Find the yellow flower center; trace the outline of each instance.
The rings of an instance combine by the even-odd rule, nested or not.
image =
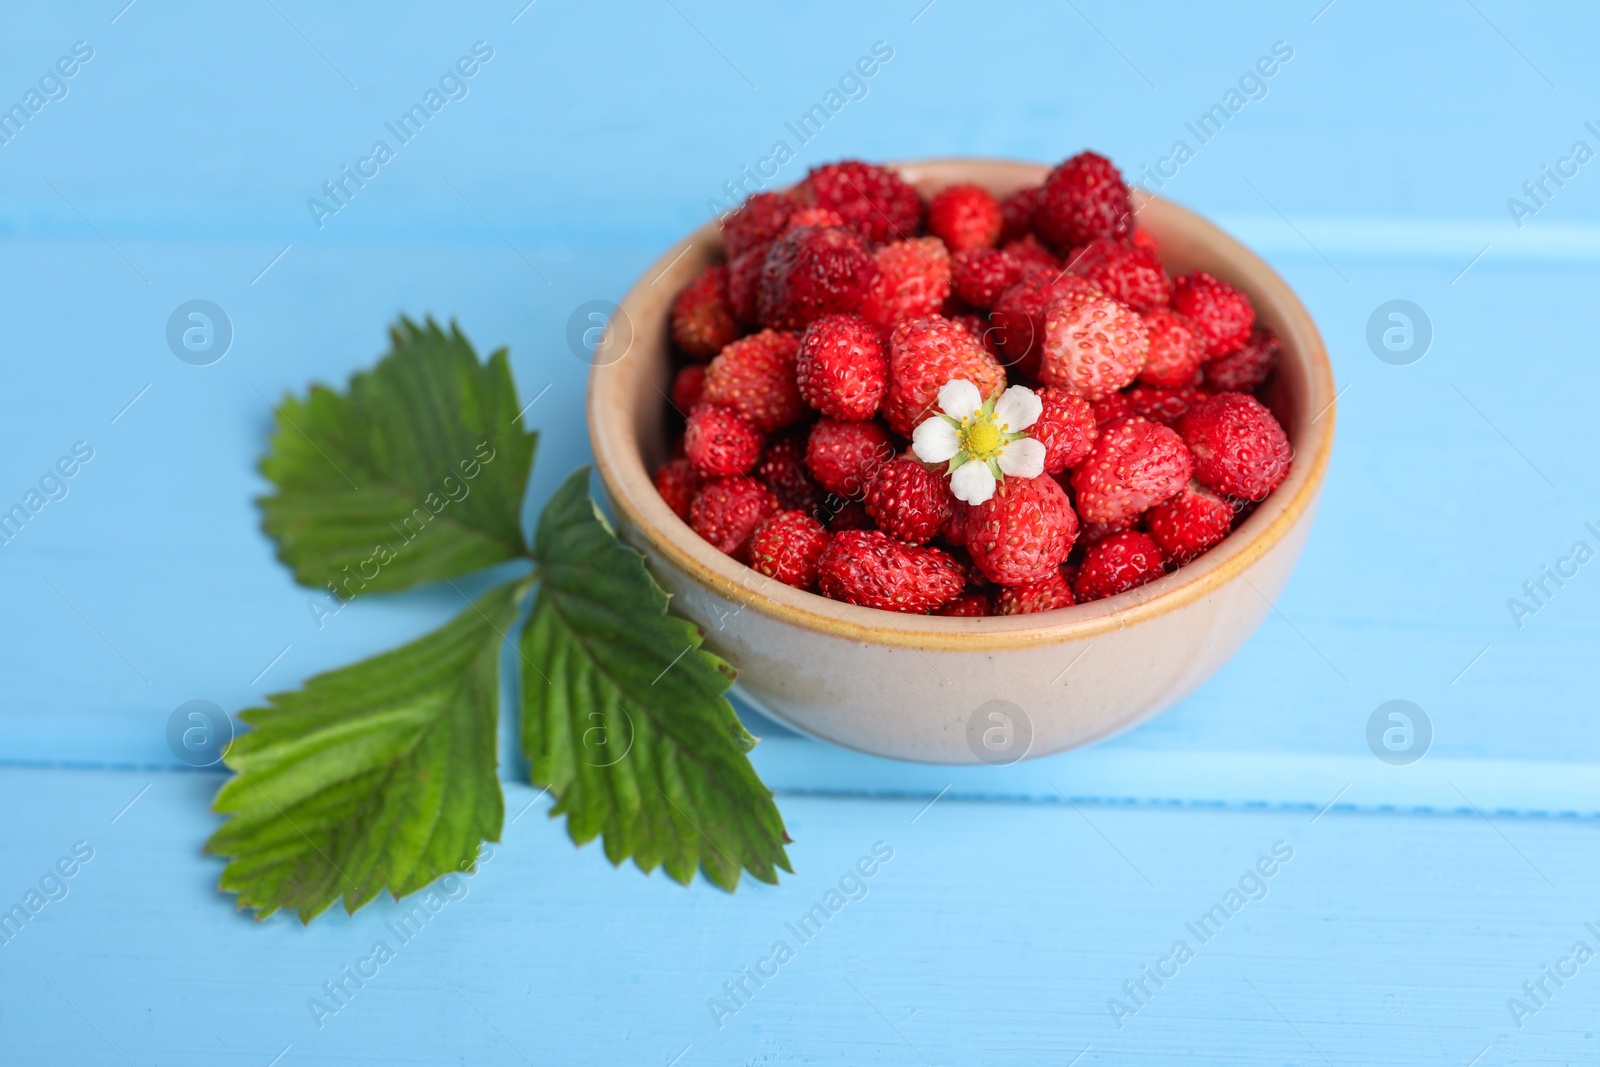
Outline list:
[[[963,450],[975,458],[986,459],[993,455],[1004,442],[1002,432],[995,422],[980,416],[966,425],[963,430],[962,437]]]

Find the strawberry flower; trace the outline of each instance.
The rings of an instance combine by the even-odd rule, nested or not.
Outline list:
[[[1016,384],[985,400],[972,382],[955,378],[940,388],[937,399],[940,412],[920,423],[913,432],[913,453],[928,464],[948,463],[952,496],[974,506],[992,498],[996,485],[1007,475],[1025,479],[1042,475],[1046,451],[1041,443],[1021,432],[1032,426],[1042,413],[1042,402],[1032,390]]]

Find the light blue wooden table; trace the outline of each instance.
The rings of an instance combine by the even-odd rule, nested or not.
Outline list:
[[[357,5],[97,0],[14,10],[0,45],[0,105],[54,79],[0,147],[0,300],[5,326],[0,507],[10,508],[75,444],[93,456],[0,550],[0,906],[42,885],[52,900],[0,946],[0,1062],[20,1064],[1167,1064],[1592,1064],[1600,1025],[1600,821],[1600,562],[1576,562],[1575,543],[1600,551],[1595,293],[1600,283],[1600,162],[1577,161],[1574,142],[1600,151],[1594,10],[1482,0],[1397,6],[1354,0],[1131,8],[1098,1],[1000,6],[950,0],[760,7],[699,0]],[[542,436],[529,514],[588,453],[581,405],[586,368],[564,341],[569,314],[584,300],[611,298],[780,140],[797,150],[778,182],[824,159],[972,154],[1053,160],[1092,145],[1233,230],[1282,270],[1323,325],[1341,388],[1339,440],[1316,530],[1297,575],[1254,641],[1204,689],[1154,723],[1093,748],[1008,769],[956,770],[889,764],[827,748],[752,718],[759,771],[779,791],[797,873],[777,887],[681,887],[574,849],[510,760],[505,840],[426,922],[401,930],[402,905],[255,925],[214,889],[221,863],[200,855],[220,774],[185,769],[164,742],[168,714],[191,698],[233,709],[434,627],[458,607],[454,591],[361,600],[322,625],[271,553],[252,504],[273,398],[371,362],[396,313],[455,315],[481,349],[505,344]],[[307,206],[480,40],[493,57],[335,213]],[[175,359],[163,336],[172,310],[197,297],[222,306],[235,332],[227,358],[202,368]],[[1369,718],[1391,699],[1418,704],[1433,736],[1420,761],[1381,761],[1367,741]],[[1367,340],[1373,311],[1397,298],[1420,306],[1432,331],[1425,357],[1380,359]],[[879,41],[894,53],[803,146],[786,130]],[[796,925],[866,855],[876,870],[819,929]],[[1234,88],[1243,104],[1202,142],[1189,128]],[[1240,81],[1279,41],[1293,51],[1270,78]],[[350,978],[381,940],[394,956],[360,985]],[[1241,902],[1220,930],[1211,908]]]

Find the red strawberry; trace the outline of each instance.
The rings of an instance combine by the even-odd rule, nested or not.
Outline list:
[[[804,434],[787,434],[772,438],[755,466],[752,476],[766,484],[775,494],[783,508],[811,513],[821,501],[823,492],[812,477],[805,461],[806,438]]]
[[[965,543],[977,568],[989,579],[1002,585],[1042,580],[1052,574],[1066,558],[1077,534],[1078,519],[1065,492],[1049,475],[1041,475],[1031,479],[1007,478],[987,501],[970,509],[964,521]]]
[[[1081,397],[1055,386],[1047,386],[1038,392],[1042,405],[1042,413],[1026,432],[1045,446],[1046,452],[1044,469],[1046,474],[1057,474],[1082,462],[1090,453],[1099,434],[1093,406]]]
[[[934,196],[927,207],[927,230],[941,239],[951,252],[994,246],[999,239],[1004,221],[1001,205],[989,191],[975,184],[963,183],[946,187]]]
[[[677,372],[670,387],[670,402],[680,415],[685,417],[702,401],[706,371],[705,365],[696,363],[685,366]]]
[[[975,248],[956,253],[952,260],[952,290],[956,296],[973,307],[986,310],[992,308],[1003,292],[1021,279],[1022,263],[1014,254],[1003,250],[990,248]]]
[[[1086,551],[1072,589],[1079,603],[1101,599],[1122,593],[1160,577],[1165,573],[1160,549],[1148,535],[1134,530],[1114,535],[1090,546]]]
[[[1001,203],[1003,222],[1001,241],[1008,242],[1018,239],[1030,233],[1032,229],[1035,210],[1043,191],[1041,187],[1032,187],[1019,190],[1004,199]]]
[[[1041,612],[1072,606],[1076,603],[1071,587],[1058,569],[1039,581],[1002,586],[996,598],[996,614],[1004,616]]]
[[[899,322],[889,338],[889,386],[882,405],[883,413],[893,431],[907,438],[935,405],[939,389],[952,380],[961,377],[973,383],[985,398],[1005,385],[1005,374],[999,362],[971,332],[938,314]]]
[[[933,611],[934,615],[948,617],[986,617],[994,614],[988,595],[982,592],[967,592],[945,603]]]
[[[1113,523],[1132,518],[1154,505],[1171,498],[1186,485],[1193,470],[1193,461],[1182,439],[1173,430],[1140,416],[1106,426],[1088,458],[1074,470],[1071,481],[1079,514],[1086,522]]]
[[[1141,315],[1150,339],[1150,349],[1139,377],[1140,381],[1153,386],[1184,386],[1193,384],[1204,356],[1205,343],[1194,324],[1178,313],[1167,308],[1152,308]]]
[[[877,530],[855,530],[836,534],[818,562],[818,589],[824,596],[858,605],[916,614],[926,612],[960,595],[964,584],[962,568],[950,555],[938,549],[905,545]]]
[[[1237,499],[1261,501],[1288,476],[1293,453],[1284,431],[1270,410],[1252,397],[1236,392],[1223,392],[1199,402],[1179,419],[1177,429],[1193,454],[1195,478],[1214,491]]]
[[[887,347],[881,334],[860,315],[826,315],[814,321],[801,338],[796,367],[798,391],[808,404],[826,416],[847,420],[870,419],[877,411],[888,385],[888,364]]]
[[[937,313],[951,293],[951,265],[949,252],[936,236],[886,243],[873,254],[878,269],[860,304],[860,314],[886,333],[901,320]]]
[[[1067,256],[1069,270],[1093,283],[1114,299],[1141,313],[1168,304],[1172,294],[1172,282],[1156,259],[1145,252],[1110,237],[1099,237]]]
[[[1131,199],[1120,172],[1108,159],[1093,152],[1083,152],[1056,167],[1046,179],[1033,218],[1033,231],[1059,251],[1086,244],[1098,237],[1127,238],[1133,229]]]
[[[691,506],[689,522],[694,531],[719,550],[742,561],[746,558],[751,534],[769,515],[778,510],[777,499],[764,485],[747,477],[736,475],[730,477],[716,478],[706,482]]]
[[[1058,296],[1046,307],[1039,376],[1045,384],[1061,386],[1094,402],[1130,384],[1140,372],[1149,350],[1149,336],[1138,314],[1106,296],[1072,295]]]
[[[1061,273],[1063,266],[1060,260],[1033,234],[1027,234],[1004,245],[1002,249],[1017,258],[1023,265],[1025,276],[1030,268],[1043,271],[1053,277]]]
[[[1204,367],[1204,381],[1207,387],[1215,391],[1253,392],[1263,384],[1271,374],[1276,365],[1279,348],[1278,337],[1268,328],[1257,324],[1246,342],[1238,351],[1207,363]]]
[[[1191,481],[1186,489],[1170,500],[1150,510],[1147,521],[1148,531],[1161,550],[1166,560],[1174,565],[1187,564],[1226,537],[1229,533],[1234,515],[1232,507],[1197,481]]]
[[[1112,523],[1100,523],[1084,522],[1080,527],[1078,543],[1085,546],[1093,545],[1107,538],[1137,528],[1141,516],[1133,515]]]
[[[1255,316],[1254,310],[1247,296],[1231,285],[1202,270],[1175,278],[1172,307],[1195,323],[1205,343],[1207,360],[1215,360],[1238,351],[1249,339]]]
[[[806,464],[823,488],[841,497],[856,497],[869,485],[877,470],[893,458],[896,453],[888,432],[876,421],[846,421],[824,418],[812,426],[807,444]]]
[[[1141,249],[1159,261],[1159,244],[1151,234],[1136,223],[1133,229],[1130,242],[1134,247]]]
[[[784,233],[803,226],[845,226],[845,220],[836,212],[826,208],[814,207],[802,207],[793,212],[789,217],[784,228]]]
[[[746,416],[760,430],[768,432],[796,422],[810,413],[796,386],[796,359],[800,339],[795,334],[770,329],[737,340],[726,346],[708,366],[704,386],[704,400],[731,408]]]
[[[815,206],[832,209],[845,220],[845,225],[874,243],[916,236],[922,218],[922,202],[916,191],[895,173],[883,167],[856,160],[850,160],[813,168],[797,192]]]
[[[684,436],[684,447],[687,458],[701,474],[710,477],[745,474],[755,463],[761,450],[762,435],[747,418],[730,408],[710,403],[703,403],[689,413]]]
[[[902,457],[884,465],[871,482],[864,500],[864,506],[881,530],[901,541],[913,544],[925,544],[936,535],[950,518],[953,500],[949,492],[946,478],[911,458]]]
[[[1075,275],[1060,275],[1037,272],[1030,274],[1025,270],[1022,279],[1015,285],[1004,291],[993,307],[990,318],[1008,367],[1015,367],[1019,373],[1029,377],[1037,376],[1045,333],[1046,312],[1055,299],[1070,295],[1104,295],[1090,283]]]
[[[676,514],[687,522],[690,516],[690,508],[701,487],[702,479],[686,458],[677,458],[659,466],[654,473],[653,481],[659,493]]]
[[[704,360],[716,355],[722,347],[739,337],[742,331],[732,311],[728,295],[728,266],[719,263],[708,266],[696,275],[675,297],[670,314],[672,340],[683,352],[692,358]]]
[[[862,238],[843,227],[804,227],[788,232],[773,244],[766,257],[757,291],[757,319],[761,324],[775,328],[799,330],[826,313],[857,311],[878,270]]]
[[[1097,427],[1103,431],[1107,425],[1136,415],[1126,395],[1120,392],[1110,394],[1092,403]]]
[[[792,194],[785,192],[759,192],[752,195],[735,211],[724,217],[721,224],[724,250],[730,262],[748,250],[768,247],[783,231],[796,203]]]
[[[818,561],[831,539],[820,522],[799,510],[787,510],[771,515],[756,528],[749,542],[749,566],[757,572],[803,590],[811,590],[816,583]]]
[[[1175,425],[1177,420],[1182,414],[1209,394],[1195,386],[1165,387],[1147,385],[1140,383],[1123,392],[1135,414],[1170,427]]]
[[[998,359],[1000,355],[997,333],[987,317],[980,313],[966,312],[945,315],[954,323],[960,326],[973,336],[978,338],[989,353]]]
[[[753,325],[757,319],[757,298],[764,266],[770,245],[761,245],[744,252],[729,261],[728,297],[730,310],[740,324]]]

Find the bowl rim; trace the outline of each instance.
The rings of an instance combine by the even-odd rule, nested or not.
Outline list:
[[[1274,305],[1279,313],[1278,331],[1286,346],[1299,355],[1307,379],[1306,409],[1319,412],[1290,439],[1300,439],[1290,477],[1216,548],[1162,578],[1117,596],[1047,612],[1005,617],[959,618],[897,613],[838,602],[767,578],[706,543],[666,504],[655,488],[635,431],[620,401],[629,373],[648,373],[632,349],[640,340],[637,324],[665,305],[654,284],[673,274],[696,270],[722,254],[717,220],[706,222],[669,248],[639,276],[619,305],[627,335],[619,339],[615,313],[597,348],[586,398],[591,443],[601,480],[621,522],[642,537],[654,551],[718,596],[781,622],[853,642],[894,648],[984,653],[1078,641],[1137,624],[1210,596],[1250,568],[1313,511],[1331,454],[1337,415],[1333,372],[1319,331],[1300,299],[1269,264],[1199,213],[1135,188],[1136,212],[1152,210],[1203,234],[1207,251],[1253,274],[1246,287],[1254,303]],[[1006,172],[1017,187],[1039,182],[1050,168],[1035,162],[979,157],[960,157],[886,163],[915,184],[938,186],[961,180],[960,171]],[[619,342],[628,344],[623,355],[611,361],[601,357]],[[712,251],[690,258],[695,246]]]

